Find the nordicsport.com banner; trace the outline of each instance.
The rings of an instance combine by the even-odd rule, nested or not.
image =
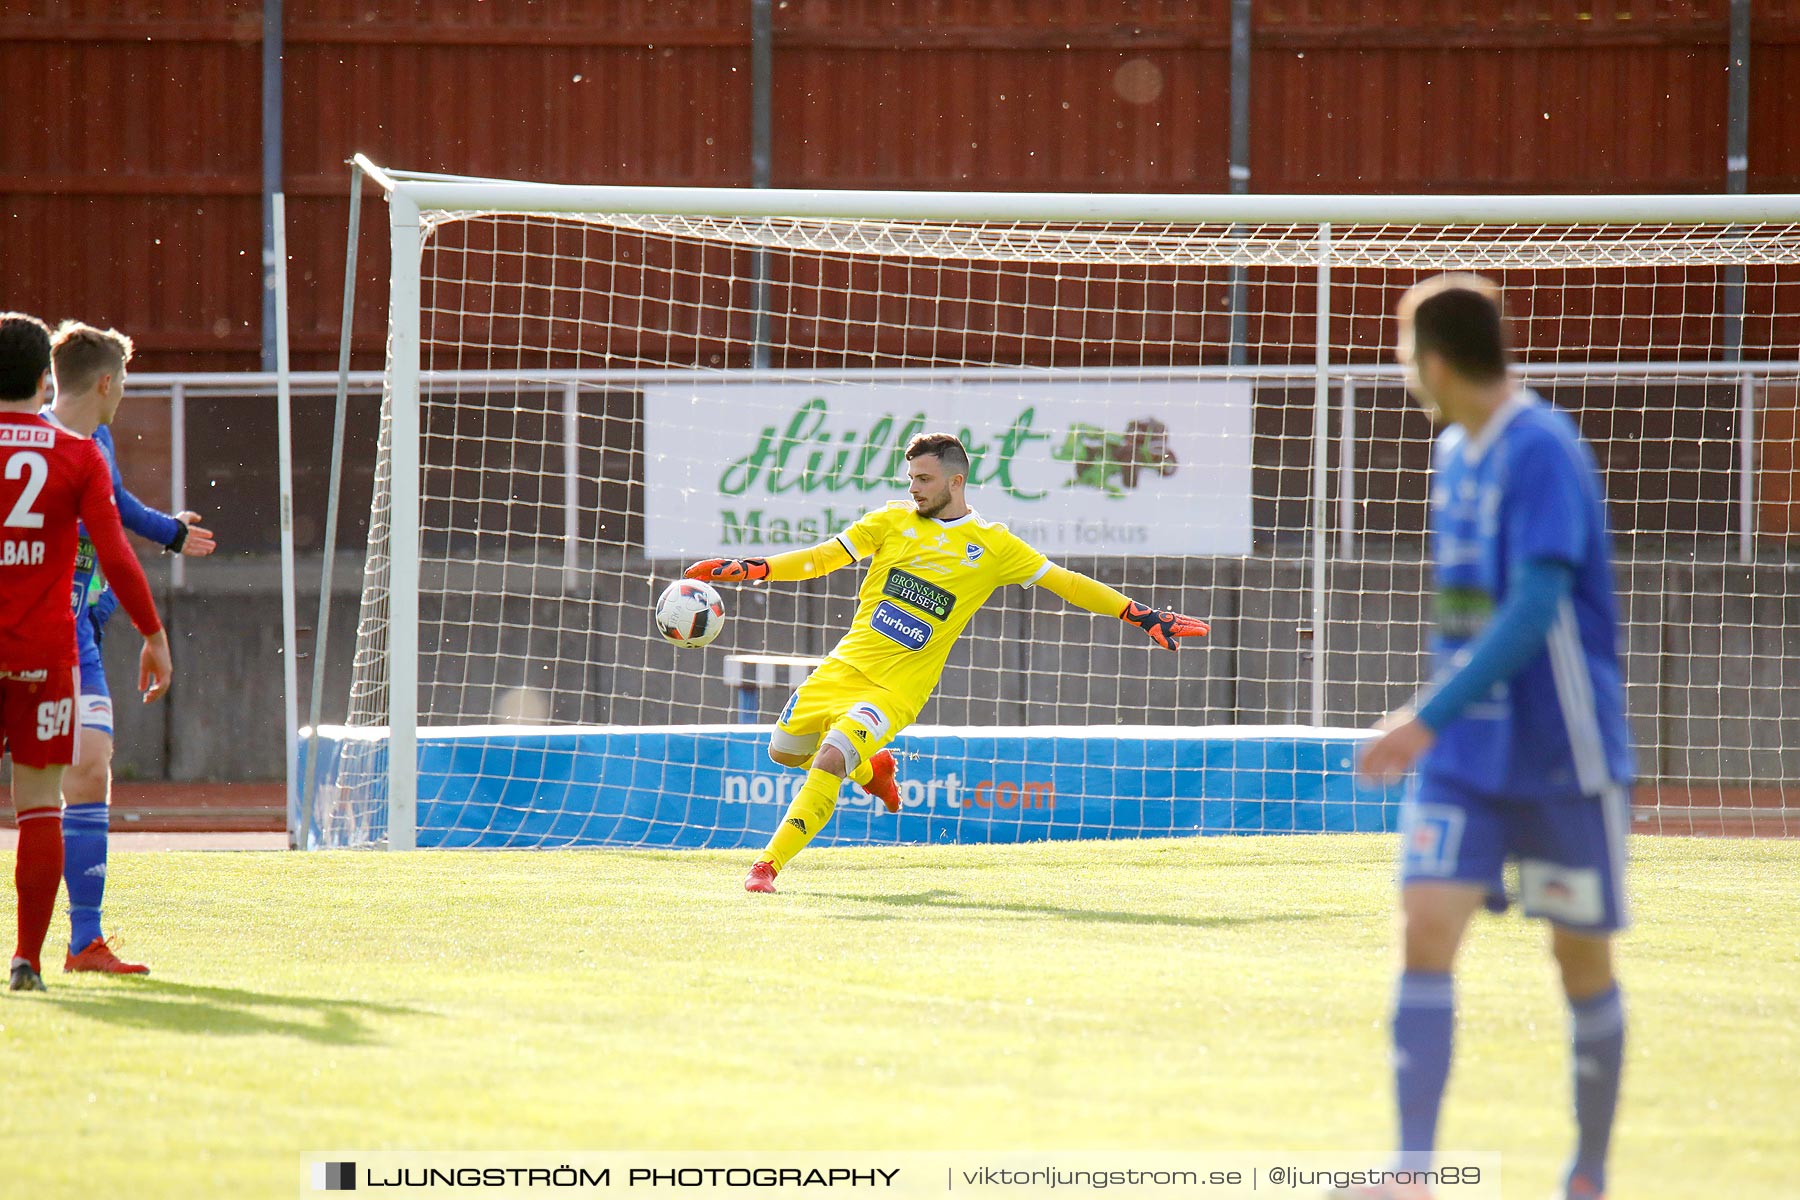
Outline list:
[[[1398,828],[1402,786],[1365,786],[1354,775],[1354,759],[1364,731],[1294,727],[954,727],[914,725],[891,743],[902,768],[900,813],[890,814],[852,783],[846,783],[835,814],[813,845],[1017,843],[1048,840],[1328,832],[1391,832]],[[767,725],[467,726],[419,729],[417,843],[422,848],[608,845],[702,848],[761,848],[778,827],[804,774],[775,767],[766,756]],[[290,815],[309,849],[363,845],[385,836],[387,782],[384,767],[353,796],[340,790],[340,770],[349,747],[355,763],[386,762],[386,731],[380,727],[327,726],[318,731],[318,791]]]
[[[826,382],[711,379],[646,387],[646,554],[654,559],[763,554],[826,540],[869,510],[907,497],[904,447],[920,432],[953,432],[970,451],[969,503],[986,519],[1000,521],[1053,558],[1147,554],[1240,555],[1251,551],[1252,396],[1249,382],[1188,379],[954,379],[935,373],[926,380],[895,376]]]

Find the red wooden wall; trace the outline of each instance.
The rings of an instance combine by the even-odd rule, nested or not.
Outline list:
[[[749,183],[749,0],[431,0],[289,0],[285,24],[285,188],[289,197],[295,366],[335,363],[349,155],[358,149],[394,166],[572,182]],[[1257,0],[1252,71],[1252,191],[1719,191],[1725,186],[1726,0]],[[261,333],[260,188],[261,6],[232,0],[13,0],[0,11],[0,238],[0,305],[118,325],[140,341],[139,369],[251,369],[258,364]],[[1230,6],[1222,0],[788,0],[775,6],[773,182],[781,186],[1226,191]],[[1800,147],[1788,134],[1800,112],[1800,3],[1759,1],[1753,26],[1750,189],[1800,191]],[[380,204],[366,208],[357,365],[379,365],[386,253]]]

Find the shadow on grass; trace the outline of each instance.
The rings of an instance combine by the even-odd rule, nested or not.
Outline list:
[[[834,892],[810,892],[823,898],[907,909],[932,908],[1044,917],[1083,923],[1139,925],[1161,925],[1199,929],[1300,922],[1356,916],[1352,911],[1294,912],[1240,915],[1224,914],[1186,916],[1178,914],[1070,908],[1044,903],[1008,903],[969,899],[947,889],[933,889],[913,893],[861,894]],[[837,919],[865,921],[905,919],[905,912],[854,914]]]
[[[63,1011],[121,1027],[218,1036],[275,1035],[332,1045],[368,1045],[376,1042],[363,1020],[368,1015],[425,1016],[420,1010],[394,1005],[298,995],[262,993],[243,989],[187,984],[151,979],[119,980],[105,991],[53,992],[49,998]]]

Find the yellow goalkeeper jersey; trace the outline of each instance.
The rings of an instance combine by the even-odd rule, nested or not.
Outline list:
[[[915,696],[921,708],[939,681],[951,647],[995,589],[1008,584],[1033,585],[1051,566],[1046,556],[1009,531],[1005,525],[984,520],[973,510],[954,521],[920,517],[911,502],[893,502],[862,517],[837,536],[854,560],[871,558],[851,628],[829,654],[897,693]]]

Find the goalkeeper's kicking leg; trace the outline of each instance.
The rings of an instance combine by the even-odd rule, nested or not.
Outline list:
[[[888,812],[898,814],[901,804],[897,775],[897,764],[891,751],[884,748],[856,762],[845,777],[855,783],[870,796],[881,801]],[[769,751],[771,759],[781,765],[806,770],[813,768],[817,747],[797,753],[787,752],[773,745]]]
[[[752,868],[745,882],[746,891],[774,893],[774,877],[826,824],[835,810],[836,798],[844,778],[849,778],[895,813],[900,808],[895,766],[891,752],[884,748],[870,754],[858,750],[858,743],[879,742],[886,730],[848,716],[837,720],[812,752],[791,735],[778,734],[770,747],[770,756],[785,765],[804,767],[808,774],[771,841]],[[872,705],[858,706],[876,713]]]
[[[843,734],[853,747],[848,778],[883,803],[889,812],[898,813],[900,805],[894,758],[884,747],[891,736],[911,720],[910,715],[897,724],[890,717],[902,707],[854,669],[829,660],[793,693],[782,710],[768,746],[769,757],[780,765],[809,770],[825,736],[834,727],[843,723]]]

